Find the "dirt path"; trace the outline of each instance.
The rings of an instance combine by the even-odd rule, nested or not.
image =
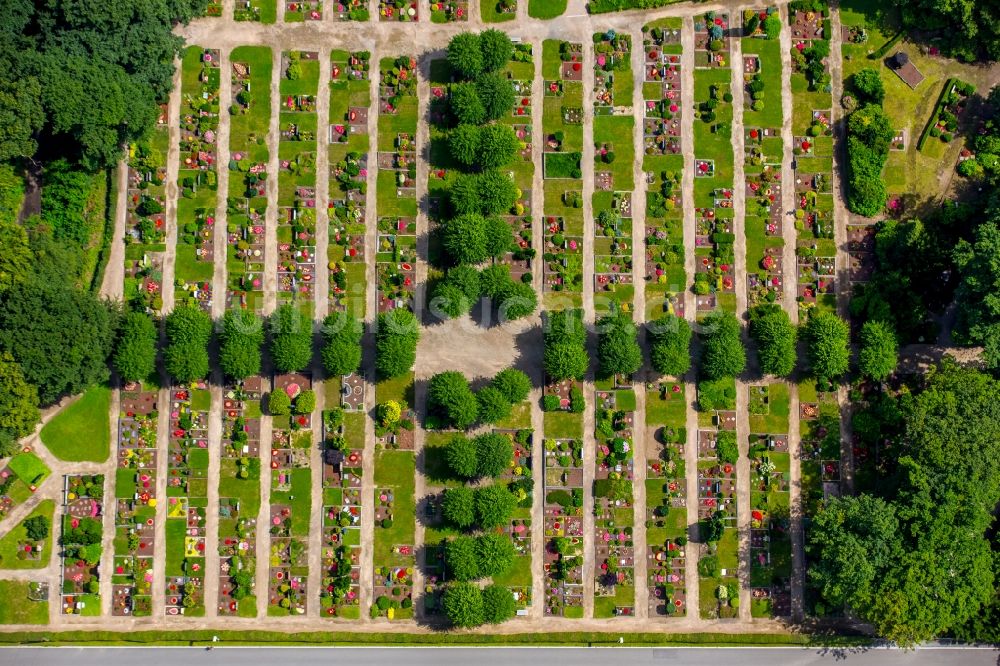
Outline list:
[[[685,377],[686,429],[685,457],[688,537],[689,541],[685,551],[686,617],[687,621],[697,621],[699,617],[698,591],[699,587],[697,564],[702,547],[695,542],[698,519],[698,488],[697,473],[698,451],[697,445],[698,415],[696,408],[696,371],[692,368]],[[693,141],[693,126],[696,109],[694,97],[694,27],[692,18],[684,18],[681,34],[682,51],[681,60],[681,107],[683,111],[681,121],[682,150],[684,158],[684,167],[682,177],[683,238],[685,249],[694,247],[696,232],[696,222],[693,208],[695,155]],[[676,288],[682,292],[685,306],[685,317],[693,326],[696,321],[696,302],[693,291],[687,286],[693,284],[696,268],[696,260],[694,251],[685,251],[685,284]]]
[[[108,257],[103,276],[100,291],[102,297],[114,300],[121,300],[123,293],[124,267],[124,237],[128,211],[127,203],[128,185],[128,165],[126,159],[119,162],[115,175],[117,183],[117,201],[115,211],[114,226],[110,243]]]
[[[634,80],[632,95],[632,106],[635,117],[633,128],[633,151],[632,232],[633,282],[636,286],[634,291],[633,318],[639,326],[640,345],[645,348],[645,337],[642,325],[646,318],[645,284],[646,266],[645,222],[646,200],[646,185],[643,167],[644,155],[644,124],[645,102],[643,93],[645,53],[641,29],[631,32],[632,45],[631,64]],[[633,484],[633,536],[635,604],[635,617],[648,618],[649,608],[648,598],[649,590],[647,573],[646,498],[647,447],[653,448],[656,442],[647,442],[645,372],[640,371],[633,386],[636,398],[633,434],[634,479]]]
[[[589,36],[581,39],[583,46],[583,119],[582,188],[584,229],[583,246],[583,301],[584,319],[591,327],[595,323],[594,262],[594,245],[593,200],[595,171],[593,131],[594,125],[594,45]],[[591,365],[584,382],[583,391],[586,403],[583,426],[583,454],[584,512],[583,523],[584,561],[583,568],[584,618],[592,618],[594,610],[595,576],[595,526],[593,488],[596,457],[596,445],[594,431],[596,414],[594,377],[596,365],[596,336],[590,335]]]

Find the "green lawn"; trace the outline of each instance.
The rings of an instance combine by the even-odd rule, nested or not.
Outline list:
[[[566,11],[568,0],[528,0],[528,13],[530,17],[538,19],[551,19],[560,16]]]
[[[393,508],[393,517],[392,526],[387,528],[376,526],[374,534],[374,566],[384,566],[402,562],[412,567],[412,557],[406,557],[392,553],[392,546],[404,544],[413,544],[414,538],[415,514],[414,494],[415,455],[409,451],[382,451],[375,462],[375,476],[376,494],[380,488],[393,488],[396,497]]]
[[[64,461],[79,462],[83,461],[104,462],[108,457],[110,449],[110,420],[109,413],[111,397],[111,389],[106,386],[95,386],[86,391],[79,399],[60,412],[41,429],[41,440],[53,455]]]
[[[4,598],[4,603],[0,604],[0,624],[48,624],[49,606],[48,602],[33,602],[28,599],[29,587],[30,583],[20,581],[0,580],[0,598]]]
[[[51,472],[47,465],[36,454],[29,452],[24,452],[16,455],[9,461],[9,467],[22,482],[27,485],[40,484]]]
[[[516,18],[516,13],[504,13],[502,14],[497,11],[499,4],[496,0],[480,0],[480,7],[481,17],[484,23],[494,23],[511,21]]]
[[[547,439],[578,439],[582,437],[583,433],[583,425],[582,414],[575,414],[567,412],[560,411],[546,413],[544,417],[545,427],[545,435]]]
[[[18,558],[18,544],[27,537],[23,520],[0,539],[0,567],[7,569],[39,569],[47,566],[51,556],[52,546],[55,536],[52,532],[52,520],[55,504],[54,500],[48,499],[40,502],[35,509],[25,520],[37,516],[44,516],[48,519],[50,526],[50,536],[45,540],[40,560],[23,560]]]

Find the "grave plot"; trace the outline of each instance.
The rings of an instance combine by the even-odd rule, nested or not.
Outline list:
[[[379,215],[376,266],[378,285],[378,310],[382,312],[401,307],[412,308],[414,291],[416,286],[416,220],[417,208],[415,184],[416,172],[416,152],[415,139],[417,124],[416,61],[407,55],[395,59],[385,58],[380,62],[381,80],[379,117],[377,202]]]
[[[733,36],[730,27],[729,14],[712,11],[708,11],[701,16],[694,17],[695,43],[694,65],[700,69],[708,69],[715,68],[724,69],[730,67],[730,42]]]
[[[543,160],[545,225],[543,254],[544,304],[550,308],[555,305],[578,307],[582,304],[583,274],[583,238],[584,232],[581,159],[583,144],[583,93],[582,84],[583,50],[581,44],[547,39],[543,44],[543,69],[545,97],[543,101]]]
[[[532,116],[536,111],[536,101],[532,97],[534,70],[532,46],[528,44],[515,44],[513,55],[502,72],[511,80],[515,93],[515,104],[510,116],[500,121],[511,125],[519,142],[519,158],[502,169],[511,176],[521,194],[511,210],[501,216],[511,227],[516,245],[500,260],[510,267],[511,279],[522,281],[525,275],[531,275],[536,252],[532,245],[532,218],[535,213],[536,205],[532,198],[532,186],[535,167],[532,157],[532,145],[535,139],[532,133]]]
[[[323,577],[319,601],[322,617],[360,619],[360,586],[363,454],[364,448],[364,414],[356,412],[346,412],[338,407],[323,411],[323,464],[322,573]],[[328,399],[327,405],[336,404]]]
[[[316,265],[315,253],[316,199],[316,157],[318,122],[316,111],[316,98],[319,76],[319,52],[291,51],[282,54],[282,76],[280,88],[281,111],[280,115],[279,168],[277,288],[279,303],[293,303],[307,316],[311,317]]]
[[[629,385],[606,388],[599,385],[595,397],[597,408],[595,420],[595,438],[596,450],[593,488],[594,504],[595,593],[594,617],[635,616],[635,598],[633,528],[634,518],[633,507],[635,396]]]
[[[683,206],[681,182],[684,165],[683,144],[686,139],[681,136],[682,104],[682,76],[680,34],[681,19],[664,19],[643,26],[644,71],[643,96],[645,101],[643,120],[644,149],[643,164],[646,192],[646,267],[645,284],[647,318],[667,313],[684,317],[683,293],[686,287],[684,267]]]
[[[695,172],[694,177],[694,205],[697,228],[695,241],[696,253],[696,272],[694,286],[698,313],[704,313],[717,308],[735,311],[734,241],[732,195],[734,158],[731,141],[733,111],[732,104],[733,97],[729,90],[731,74],[726,59],[728,55],[728,41],[724,39],[726,56],[715,62],[711,69],[697,68],[694,76],[697,117],[694,121]],[[705,16],[712,29],[725,30],[726,18]],[[706,23],[696,20],[696,43],[705,39]]]
[[[352,53],[334,50],[331,55],[329,139],[329,240],[327,261],[329,273],[329,312],[350,312],[355,317],[364,318],[365,312],[366,274],[365,261],[365,216],[367,183],[371,142],[368,133],[368,120],[370,109],[370,54],[366,51]]]
[[[0,472],[0,519],[7,515],[12,508],[28,500],[42,482],[48,477],[51,472],[47,466],[37,455],[30,451],[30,446],[13,456]]]
[[[258,565],[256,547],[257,523],[260,510],[260,481],[261,477],[260,436],[262,381],[260,377],[250,377],[235,385],[226,387],[223,400],[223,421],[219,485],[219,520],[218,537],[219,559],[218,615],[223,616],[256,617],[257,609],[255,574]]]
[[[430,3],[431,21],[435,23],[468,22],[469,10],[468,0],[441,0]]]
[[[687,602],[686,589],[686,562],[688,541],[685,453],[686,433],[686,410],[683,385],[668,381],[662,381],[647,388],[646,401],[646,532],[647,549],[645,555],[647,563],[649,617],[685,616]]]
[[[165,597],[165,614],[170,615],[203,616],[205,611],[204,587],[205,571],[205,537],[207,497],[208,440],[207,423],[212,400],[206,383],[202,382],[188,387],[173,388],[170,393],[168,461],[165,561],[166,586]]]
[[[799,385],[801,442],[800,447],[801,487],[800,496],[801,508],[804,518],[804,540],[808,542],[809,518],[817,512],[822,501],[827,498],[841,496],[840,469],[843,443],[840,427],[840,410],[836,393],[827,390],[830,386],[819,386],[813,379],[804,379]],[[817,616],[816,605],[820,598],[819,592],[813,586],[808,575],[809,559],[803,564],[807,569],[803,594],[806,615]],[[863,464],[865,451],[855,448],[854,453]]]
[[[379,21],[415,22],[419,20],[419,3],[413,0],[378,0]]]
[[[180,126],[180,168],[178,174],[177,224],[178,228],[174,286],[177,304],[197,304],[207,310],[211,307],[211,283],[214,264],[213,231],[217,184],[217,135],[219,120],[219,93],[221,80],[220,51],[193,46],[185,50],[182,63]]]
[[[169,134],[167,128],[167,111],[165,105],[160,107],[160,115],[154,129],[148,138],[130,146],[128,161],[128,189],[126,198],[125,265],[124,299],[133,310],[158,311],[162,306],[162,263],[165,250],[166,220],[165,210],[166,200],[165,186],[167,153],[169,146]]]
[[[315,401],[311,379],[301,374],[275,375],[272,392],[284,391],[292,401],[291,414],[275,414],[272,424],[272,436],[269,521],[270,530],[268,612],[272,616],[305,614],[309,601],[306,594],[307,580],[310,574],[308,561],[312,479],[309,467],[310,451],[313,444],[312,427],[312,411]]]
[[[290,1],[286,0],[285,5],[284,18],[285,22],[322,21],[323,4],[322,0],[298,0]]]
[[[516,496],[518,502],[504,531],[511,538],[515,552],[514,563],[506,573],[492,576],[493,583],[509,588],[519,610],[528,608],[533,604],[532,593],[532,559],[531,546],[533,525],[532,514],[534,483],[533,479],[534,469],[532,454],[534,433],[530,428],[530,405],[526,402],[514,406],[514,415],[510,422],[500,424],[504,428],[493,430],[510,438],[513,446],[513,459],[507,472],[500,477],[499,482],[506,482],[508,490]],[[513,429],[519,411],[525,416],[519,429]]]
[[[259,312],[263,305],[263,289],[265,218],[268,203],[266,194],[267,166],[269,155],[267,142],[270,120],[270,87],[273,67],[271,49],[264,47],[240,47],[232,51],[231,82],[233,103],[230,122],[230,182],[227,203],[227,307],[245,307]]]
[[[797,285],[800,316],[804,316],[815,307],[832,311],[836,308],[835,276],[836,270],[836,257],[832,254],[823,257],[817,253],[824,251],[828,252],[832,249],[825,244],[821,249],[817,242],[810,245],[801,241],[797,250]]]
[[[545,590],[544,615],[577,618],[583,618],[583,455],[581,439],[546,439],[545,446],[544,488],[545,494],[544,514],[545,544]]]
[[[595,81],[594,92],[595,116],[610,115],[631,115],[632,109],[633,80],[630,61],[632,45],[630,34],[617,34],[613,29],[603,33],[595,33],[593,37],[595,53]]]
[[[382,450],[376,452],[374,501],[375,511],[372,607],[369,612],[372,618],[384,617],[389,620],[413,618],[413,575],[416,564],[415,541],[415,456],[411,450]]]
[[[115,528],[112,614],[118,616],[149,616],[152,608],[153,564],[155,545],[157,495],[157,388],[131,384],[122,389],[118,429],[117,464],[115,488]]]
[[[334,0],[332,8],[334,19],[340,21],[367,21],[370,19],[369,4],[364,0]]]
[[[694,286],[698,314],[703,314],[719,308],[735,310],[735,260],[733,224],[732,189],[719,189],[707,194],[712,200],[711,206],[696,208],[696,236],[695,240],[696,270]]]
[[[511,21],[516,18],[518,0],[479,0],[480,4],[481,17],[484,23],[497,23]]]
[[[739,597],[738,565],[738,531],[736,525],[737,507],[736,484],[736,462],[739,454],[735,430],[735,413],[733,413],[732,430],[701,428],[698,433],[698,490],[699,540],[702,545],[698,566],[699,574],[699,600],[700,616],[707,619],[736,617],[739,609],[730,601]]]
[[[864,283],[870,279],[875,269],[875,225],[848,225],[847,229],[849,264],[849,275],[852,283]]]
[[[63,518],[60,543],[62,590],[61,594],[62,614],[67,615],[98,616],[102,613],[99,592],[99,564],[102,553],[102,513],[104,509],[103,490],[103,477],[99,485],[86,477],[66,475],[63,481]]]
[[[744,91],[744,124],[749,127],[764,127],[777,128],[779,137],[783,120],[781,86],[781,47],[777,32],[768,33],[763,26],[773,24],[773,20],[779,20],[777,7],[743,10],[742,64]],[[780,144],[776,156],[780,162]]]
[[[278,261],[277,270],[278,303],[295,303],[307,317],[312,314],[316,265],[316,206],[315,187],[298,186],[295,191],[293,206],[279,208],[279,218],[277,232]]]
[[[210,0],[205,9],[204,16],[209,17],[221,17],[223,12],[223,3],[219,0]]]
[[[245,21],[260,22],[266,24],[272,24],[276,22],[277,18],[277,4],[278,0],[236,0],[234,7],[234,21]]]
[[[789,398],[788,384],[782,383],[749,386],[750,433],[749,438],[751,519],[750,528],[750,567],[751,611],[752,617],[785,617],[791,614],[791,577],[792,573],[790,519],[790,459],[788,450]]]
[[[767,303],[780,303],[786,286],[783,265],[783,221],[781,169],[780,134],[779,130],[751,128],[747,130],[745,143],[747,154],[745,158],[746,189],[745,194],[745,219],[747,282],[747,303],[750,308]],[[757,151],[768,144],[769,140],[777,140],[779,151],[775,154],[770,147],[767,153]],[[752,162],[762,161],[759,167]]]
[[[833,150],[831,98],[827,60],[822,54],[828,51],[828,35],[824,35],[823,17],[820,13],[796,11],[790,16],[793,46],[791,87],[793,94],[793,117],[792,121],[794,162],[795,224],[798,232],[799,275],[807,281],[796,286],[800,307],[800,319],[815,306],[835,311],[836,303],[832,280],[822,280],[831,293],[824,293],[819,287],[820,279],[810,282],[811,274],[803,275],[801,268],[803,249],[815,251],[814,257],[835,257],[833,199],[832,190]],[[813,80],[806,74],[810,71],[822,72]],[[806,292],[810,293],[810,303],[804,299]]]
[[[42,499],[20,520],[12,523],[0,539],[0,565],[6,570],[39,570],[50,567],[53,545],[58,543],[58,536],[53,530],[53,517],[56,503],[54,499]],[[70,488],[74,495],[96,493],[95,484],[103,484],[103,475],[86,475],[81,477],[73,477],[75,484],[84,487],[80,489]]]

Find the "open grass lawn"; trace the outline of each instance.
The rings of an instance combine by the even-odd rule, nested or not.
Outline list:
[[[545,431],[544,429],[546,439],[580,439],[583,435],[583,423],[582,414],[574,414],[569,412],[560,411],[556,412],[549,412],[544,415]]]
[[[719,103],[716,109],[716,119],[709,124],[698,118],[693,119],[694,135],[694,147],[696,159],[714,160],[714,177],[695,177],[695,206],[713,206],[712,191],[717,188],[731,188],[733,184],[733,154],[731,140],[731,130],[713,131],[713,127],[721,125],[727,128],[731,127],[733,113],[731,104],[723,102],[721,98],[729,89],[731,73],[728,68],[718,68],[710,70],[697,70],[694,75],[695,81],[695,102],[699,104],[710,99],[710,89],[714,86],[718,88]]]
[[[426,432],[423,451],[424,461],[423,469],[424,473],[430,483],[436,486],[454,487],[463,486],[463,481],[453,476],[447,461],[446,450],[447,445],[458,433],[432,432]]]
[[[103,462],[108,458],[110,447],[110,419],[109,415],[111,392],[108,386],[96,386],[89,389],[75,402],[59,413],[41,429],[41,440],[52,454],[61,460],[76,462],[86,461]]]
[[[182,518],[167,518],[165,526],[166,541],[165,560],[165,575],[169,577],[174,576],[183,576],[184,546],[184,541],[186,533],[186,520]]]
[[[245,516],[255,516],[259,513],[260,503],[260,479],[240,479],[236,477],[237,468],[236,461],[230,460],[223,460],[220,467],[219,490],[219,497],[234,498],[240,500],[240,513]]]
[[[51,556],[52,545],[56,537],[52,532],[52,520],[55,504],[54,500],[47,499],[41,501],[37,507],[25,519],[40,516],[46,517],[50,525],[50,532],[49,537],[45,539],[41,557],[36,560],[19,559],[18,555],[20,543],[27,538],[23,520],[0,539],[0,568],[7,569],[37,569],[47,567]]]
[[[252,100],[248,111],[230,117],[230,145],[233,151],[245,151],[252,162],[266,162],[268,158],[266,139],[269,127],[271,109],[270,98],[270,84],[273,66],[271,48],[259,46],[243,46],[233,50],[230,55],[230,61],[246,64],[249,68],[249,77]],[[236,183],[231,183],[230,187],[232,192]]]
[[[0,596],[5,602],[0,604],[0,624],[36,624],[41,625],[48,624],[49,612],[49,605],[47,601],[37,602],[29,600],[28,596],[30,583],[21,581],[0,580]]]
[[[384,402],[390,400],[397,401],[403,408],[404,413],[408,407],[412,408],[414,404],[414,395],[413,372],[397,377],[383,380],[378,382],[376,386],[376,393],[378,402]]]
[[[566,11],[568,0],[528,0],[528,13],[530,17],[538,19],[551,19],[562,15]]]

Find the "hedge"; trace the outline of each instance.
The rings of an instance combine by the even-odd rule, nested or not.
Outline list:
[[[929,118],[924,128],[916,145],[917,150],[920,151],[934,126],[937,118],[945,103],[946,99],[957,80],[954,78],[948,78],[945,82],[943,87],[933,108]]]
[[[893,37],[878,49],[868,55],[868,58],[872,60],[876,60],[880,59],[886,55],[886,53],[902,40],[905,35],[905,32],[899,32]]]
[[[591,14],[597,14],[629,10],[632,9],[649,9],[661,7],[684,1],[685,0],[591,0],[587,5],[588,12]]]
[[[840,647],[869,646],[874,643],[870,637],[855,635],[772,633],[747,634],[636,632],[551,632],[517,633],[498,635],[455,632],[407,632],[401,627],[391,632],[348,632],[344,631],[290,632],[204,629],[181,631],[105,631],[97,630],[0,632],[0,644],[31,645],[124,645],[135,644],[176,645],[210,644],[217,635],[220,642],[235,645],[294,645],[298,644],[351,645],[477,645],[481,644],[514,645],[528,644],[547,645],[617,645],[621,636],[626,646],[659,645],[684,646],[688,645],[727,646],[759,645],[772,646],[835,646]]]

